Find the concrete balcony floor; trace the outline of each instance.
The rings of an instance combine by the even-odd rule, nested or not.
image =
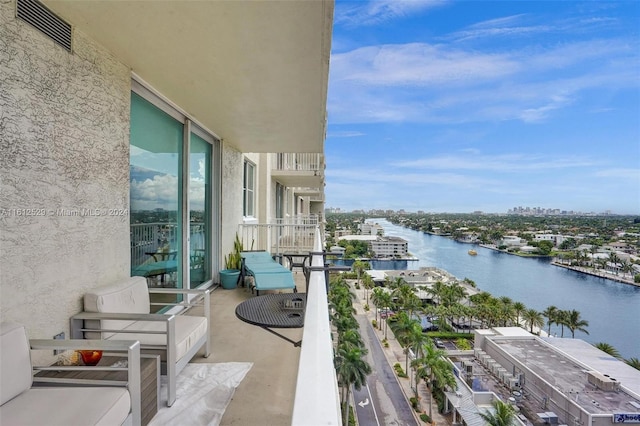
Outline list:
[[[220,287],[211,292],[211,323],[212,352],[209,358],[203,358],[201,353],[190,362],[198,363],[251,362],[253,366],[237,388],[233,397],[227,408],[220,424],[249,426],[254,425],[291,425],[300,352],[300,348],[259,327],[243,322],[235,316],[235,309],[238,304],[249,298],[257,296],[247,288],[240,287],[232,290],[225,290]],[[280,333],[296,341],[301,340],[303,329],[277,329]],[[305,283],[304,274],[300,271],[293,274],[299,292],[305,292]]]

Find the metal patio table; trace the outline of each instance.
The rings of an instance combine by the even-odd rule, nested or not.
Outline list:
[[[304,325],[304,317],[306,302],[306,293],[281,293],[277,294],[269,294],[255,297],[248,299],[237,306],[235,312],[237,317],[241,320],[250,324],[258,326],[276,335],[298,347],[301,346],[301,340],[297,342],[273,330],[275,328],[302,328]]]

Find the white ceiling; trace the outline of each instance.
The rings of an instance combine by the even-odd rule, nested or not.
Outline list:
[[[45,4],[62,18],[106,47],[146,82],[228,143],[243,152],[323,152],[326,120],[326,102],[334,0],[292,0],[288,1],[260,0],[143,1],[93,0],[44,0]]]

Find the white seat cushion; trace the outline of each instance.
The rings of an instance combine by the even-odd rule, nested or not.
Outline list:
[[[199,317],[184,315],[178,315],[175,317],[176,345],[176,360],[180,360],[196,343],[197,341],[208,333],[207,321],[205,317]],[[115,333],[108,339],[127,340],[138,340],[142,346],[147,345],[166,345],[166,335],[162,334],[126,333]],[[130,330],[153,331],[165,330],[165,323],[155,322],[140,321],[133,323],[125,328]]]
[[[131,408],[129,392],[125,389],[113,387],[87,387],[83,388],[58,387],[54,388],[33,388],[23,393],[0,407],[0,425],[15,425],[36,426],[40,425],[53,426],[86,425],[121,425],[127,418]]]

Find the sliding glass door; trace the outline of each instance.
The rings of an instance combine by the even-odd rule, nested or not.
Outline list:
[[[182,178],[183,124],[174,119],[137,94],[132,93],[131,104],[130,176],[131,270],[132,275],[146,276],[149,286],[181,287],[182,229],[182,207],[181,198]]]
[[[134,85],[138,90],[132,91],[131,99],[130,160],[131,275],[145,277],[150,287],[193,288],[210,283],[217,266],[214,256],[213,230],[217,224],[217,193],[213,190],[216,179],[213,172],[219,156],[218,141],[214,136],[204,131],[147,90]]]
[[[206,208],[211,205],[211,169],[212,145],[196,134],[191,131],[189,157],[190,174],[189,187],[189,223],[190,233],[189,237],[190,283],[190,288],[195,288],[212,278],[211,260],[211,208]]]

